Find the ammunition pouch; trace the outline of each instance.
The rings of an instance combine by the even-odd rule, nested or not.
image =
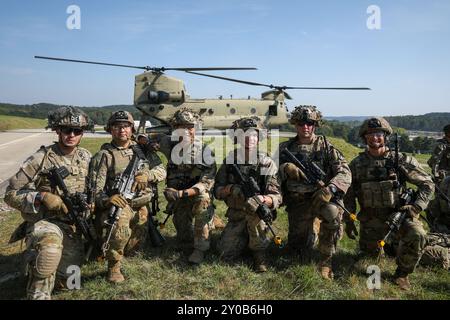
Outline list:
[[[395,189],[396,181],[392,180],[386,180],[384,181],[378,181],[362,183],[361,185],[362,201],[362,206],[366,208],[394,208],[398,206],[399,200],[399,192],[396,187]]]

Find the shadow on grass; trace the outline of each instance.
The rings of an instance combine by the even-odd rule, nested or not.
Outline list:
[[[0,255],[0,299],[4,300],[21,299],[26,299],[26,282],[27,280],[23,273],[24,268],[23,265],[22,253],[16,253],[9,255]]]

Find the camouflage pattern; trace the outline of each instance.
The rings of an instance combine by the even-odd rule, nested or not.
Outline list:
[[[280,173],[284,201],[289,220],[289,228],[288,241],[289,247],[295,250],[300,250],[302,254],[309,254],[318,238],[318,249],[321,254],[323,263],[330,264],[332,255],[336,252],[337,243],[341,235],[343,210],[331,203],[323,204],[318,208],[313,208],[311,204],[314,194],[319,188],[315,185],[309,184],[302,180],[298,181],[290,179],[286,174],[284,169],[288,163],[282,156],[280,162]],[[296,137],[280,144],[278,155],[286,148],[299,158],[308,159],[318,165],[326,174],[324,181],[325,185],[334,185],[341,196],[345,194],[351,183],[351,175],[349,167],[341,152],[328,142],[324,136],[313,135],[312,144],[299,144]],[[320,230],[318,236],[314,231],[313,227],[315,218],[321,219]]]
[[[130,254],[141,248],[144,243],[147,236],[147,232],[148,206],[153,196],[152,189],[148,187],[144,190],[139,192],[137,196],[123,209],[118,221],[117,226],[113,231],[110,243],[110,248],[105,255],[109,263],[120,262],[125,254]],[[96,174],[92,177],[95,181],[97,187],[96,204],[98,210],[96,219],[98,224],[106,220],[109,210],[107,206],[107,202],[113,191],[114,182],[124,171],[133,157],[134,153],[132,146],[137,144],[131,141],[128,147],[122,147],[116,146],[113,142],[102,145],[101,149],[92,159],[91,165],[95,170]],[[156,183],[164,180],[166,176],[166,172],[162,164],[160,159],[155,152],[146,151],[146,157],[143,168],[137,172],[146,174],[149,178],[149,183]]]
[[[200,115],[196,112],[189,108],[183,108],[181,109],[176,111],[171,119],[169,120],[169,124],[173,127],[179,126],[194,125],[202,122]]]
[[[214,179],[216,172],[216,163],[213,161],[207,163],[203,160],[198,162],[175,164],[171,154],[178,142],[171,141],[171,136],[163,136],[160,141],[160,151],[165,155],[168,160],[167,169],[167,188],[173,188],[177,190],[183,190],[194,188],[198,189],[198,195],[191,197],[181,198],[175,201],[169,201],[167,205],[167,210],[173,214],[173,222],[177,232],[176,237],[179,247],[190,249],[196,249],[203,252],[207,251],[210,247],[210,232],[213,227],[213,221],[214,209],[212,203],[212,190],[214,183]],[[202,145],[200,141],[196,140],[191,144],[187,150],[190,154],[190,160],[199,159],[202,155],[207,154],[212,156],[211,160],[214,159],[212,151],[206,145]]]
[[[111,127],[114,123],[121,122],[125,122],[129,123],[132,127],[133,132],[135,132],[134,124],[134,120],[132,114],[127,111],[123,111],[122,110],[112,113],[112,114],[108,120],[107,124],[104,128],[106,132],[111,132]]]
[[[393,131],[390,125],[384,118],[380,117],[374,117],[372,118],[366,119],[361,126],[359,131],[359,135],[362,139],[363,138],[365,134],[380,131],[382,131],[386,133],[386,135],[389,135],[393,133]]]
[[[417,186],[416,198],[413,204],[424,210],[427,206],[434,190],[434,186],[430,176],[425,172],[416,159],[403,153],[399,153],[399,164],[398,175],[393,173],[393,167],[395,156],[395,152],[388,149],[383,156],[376,158],[371,156],[367,150],[359,154],[350,164],[353,178],[353,182],[345,198],[345,203],[348,210],[355,212],[356,208],[356,199],[358,199],[361,209],[357,216],[360,223],[360,236],[359,243],[361,251],[368,254],[377,254],[378,250],[377,241],[383,238],[388,231],[386,222],[390,215],[398,209],[399,197],[407,182]],[[407,218],[397,234],[399,245],[398,250],[392,253],[397,256],[397,264],[400,272],[408,274],[412,273],[420,257],[420,253],[425,245],[425,231],[417,216],[413,218]]]
[[[221,255],[224,260],[232,260],[240,256],[247,247],[254,252],[259,252],[266,249],[270,242],[268,235],[268,228],[264,221],[259,218],[255,212],[249,211],[246,205],[246,199],[231,194],[224,199],[228,208],[226,214],[228,218],[228,222],[222,233],[218,246]],[[242,152],[235,153],[231,152],[224,160],[223,164],[217,172],[215,184],[214,188],[216,197],[218,196],[218,188],[224,187],[231,184],[237,184],[238,180],[230,170],[230,166],[226,163],[235,163],[245,178],[254,177],[264,195],[271,197],[273,204],[273,209],[276,210],[280,205],[282,201],[279,179],[276,166],[273,160],[265,154],[259,153],[255,164],[245,164],[242,158]],[[265,175],[260,173],[263,169],[270,173]]]
[[[56,278],[67,279],[66,271],[68,266],[73,265],[80,266],[83,261],[83,245],[81,235],[71,223],[67,216],[60,212],[49,212],[44,205],[37,205],[36,196],[43,191],[61,195],[61,190],[52,188],[48,179],[40,174],[51,168],[65,166],[71,174],[64,179],[70,193],[85,191],[85,185],[91,155],[88,151],[80,147],[76,147],[72,156],[64,156],[57,143],[47,147],[42,147],[34,154],[26,160],[18,172],[10,179],[5,196],[5,202],[12,207],[20,211],[23,218],[27,223],[26,234],[27,249],[25,253],[25,259],[28,265],[28,270],[29,279],[27,287],[27,298],[32,299],[50,299]]]
[[[46,128],[50,128],[55,131],[59,127],[76,127],[81,128],[85,130],[94,130],[94,124],[88,117],[84,112],[77,108],[70,106],[65,107],[61,107],[54,111],[49,112],[48,117],[48,124]]]
[[[438,233],[430,233],[426,235],[426,245],[423,251],[422,256],[420,260],[420,264],[424,266],[433,266],[440,267],[447,270],[450,270],[450,234]]]
[[[299,105],[292,111],[291,116],[289,120],[290,123],[295,125],[296,123],[303,122],[314,122],[316,126],[320,126],[322,121],[322,115],[320,111],[314,106],[303,105]]]
[[[431,167],[433,175],[437,181],[442,181],[446,177],[450,176],[450,142],[445,138],[443,138],[438,140],[435,148],[431,157],[427,162],[430,167]]]
[[[450,234],[450,203],[436,191],[435,194],[435,198],[432,200],[428,209],[427,216],[432,222],[432,230],[436,232],[440,232]],[[436,185],[442,192],[446,196],[450,199],[450,175],[442,181]]]

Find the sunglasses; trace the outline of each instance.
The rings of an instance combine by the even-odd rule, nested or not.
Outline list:
[[[72,133],[76,136],[78,136],[82,134],[83,133],[83,129],[77,128],[64,127],[60,129],[63,134],[70,135]]]
[[[113,129],[118,131],[123,129],[125,130],[131,127],[131,125],[127,123],[128,124],[117,124],[112,126]]]
[[[302,121],[297,123],[299,124],[297,125],[302,126],[306,124],[308,126],[314,126],[315,124],[314,122],[310,121]]]

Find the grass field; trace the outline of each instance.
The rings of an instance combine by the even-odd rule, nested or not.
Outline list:
[[[42,128],[46,126],[47,122],[45,119],[40,119],[20,117],[4,115],[0,115],[0,131],[10,130],[17,129],[29,129]]]
[[[112,285],[105,280],[106,267],[103,263],[92,262],[82,266],[82,289],[54,292],[53,299],[248,299],[268,300],[291,299],[450,299],[450,272],[439,269],[426,269],[419,266],[411,278],[413,289],[408,292],[403,292],[390,282],[390,276],[395,270],[395,261],[389,257],[378,262],[368,259],[357,260],[357,243],[344,236],[339,243],[339,250],[334,259],[335,281],[329,282],[321,279],[318,273],[314,262],[304,263],[295,255],[290,253],[284,248],[280,249],[273,245],[269,249],[269,271],[263,274],[257,274],[252,271],[250,257],[246,256],[235,264],[229,265],[219,261],[216,245],[221,232],[212,231],[212,247],[207,255],[205,263],[197,267],[190,266],[187,262],[187,254],[175,248],[175,232],[171,219],[162,233],[166,238],[166,245],[161,248],[154,248],[148,245],[144,251],[135,256],[125,259],[123,268],[127,281],[118,285]],[[21,250],[20,242],[8,246],[7,241],[12,231],[21,221],[19,213],[15,211],[0,213],[0,299],[23,299],[25,290],[25,278],[21,276],[8,280],[8,276],[12,276],[18,271],[20,263],[19,254]],[[374,264],[380,267],[382,274],[382,285],[380,290],[368,290],[366,283],[368,278],[367,267]],[[349,162],[360,150],[339,139],[330,138],[331,142],[342,151]],[[280,209],[274,225],[279,235],[286,241],[287,233],[287,216],[284,209]],[[104,142],[96,139],[84,139],[82,144],[93,152]],[[165,218],[164,209],[167,203],[161,193],[163,185],[159,187],[161,212],[157,216],[160,221]],[[224,220],[225,207],[222,202],[215,200],[216,211]]]

